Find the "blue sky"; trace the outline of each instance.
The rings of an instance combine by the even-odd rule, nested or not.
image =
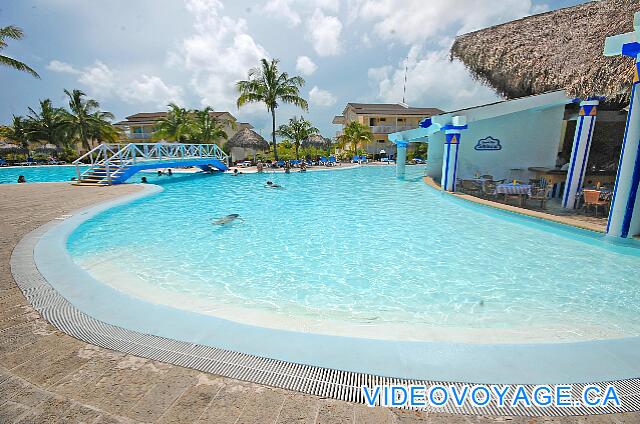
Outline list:
[[[137,112],[165,110],[170,100],[192,109],[210,105],[217,110],[228,110],[242,121],[249,121],[266,137],[270,131],[270,119],[262,105],[236,108],[233,84],[263,57],[279,58],[283,70],[307,79],[301,94],[310,101],[310,111],[304,114],[327,136],[334,136],[337,127],[331,124],[332,117],[341,112],[347,102],[401,102],[405,63],[408,68],[407,103],[413,106],[434,107],[450,110],[484,103],[498,99],[492,90],[474,81],[459,62],[448,61],[448,50],[456,35],[537,13],[581,3],[577,0],[544,1],[532,0],[274,0],[250,1],[186,0],[115,0],[105,1],[67,0],[10,0],[0,3],[0,26],[17,25],[25,31],[25,39],[11,43],[3,53],[27,62],[41,74],[41,81],[7,68],[0,69],[0,123],[8,123],[13,114],[26,114],[27,106],[35,106],[40,98],[51,98],[57,105],[64,102],[63,89],[80,88],[120,119]],[[278,124],[302,112],[289,106],[278,108]]]

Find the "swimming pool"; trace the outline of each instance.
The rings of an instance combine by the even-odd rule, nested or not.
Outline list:
[[[460,203],[421,182],[421,169],[411,167],[405,180],[395,179],[393,167],[367,167],[336,172],[267,175],[249,174],[233,177],[229,175],[148,177],[165,188],[162,193],[106,210],[78,226],[66,243],[73,260],[97,279],[125,293],[148,301],[262,327],[303,332],[375,339],[491,343],[565,342],[640,336],[640,298],[636,275],[640,259],[638,247],[613,245],[592,234]],[[238,213],[244,220],[222,227],[211,224],[212,218]],[[284,189],[265,189],[266,179],[272,179]]]
[[[6,167],[0,168],[0,184],[17,183],[18,177],[21,175],[25,176],[27,183],[38,182],[62,182],[71,180],[71,178],[76,177],[76,171],[75,166],[67,165],[57,165],[55,166],[36,166],[14,167]],[[82,171],[87,167],[81,167]]]

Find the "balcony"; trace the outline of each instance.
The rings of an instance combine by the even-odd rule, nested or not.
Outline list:
[[[379,125],[375,126],[369,126],[373,134],[386,134],[413,129],[417,128],[417,125]]]
[[[147,140],[152,138],[153,137],[153,133],[129,133],[128,135],[127,133],[129,139]]]

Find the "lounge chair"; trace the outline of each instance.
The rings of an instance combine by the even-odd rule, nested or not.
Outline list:
[[[367,156],[363,155],[361,156],[360,157],[360,161],[361,165],[363,163],[368,163],[368,161]]]
[[[328,165],[328,161],[326,157],[322,156],[323,157],[320,157],[319,161],[319,165],[323,165],[327,166]]]
[[[384,163],[389,163],[390,161],[388,157],[383,157],[379,160]]]
[[[0,166],[7,166],[7,164],[6,160],[2,159],[0,159]]]
[[[280,160],[276,162],[276,166],[280,168],[284,167],[285,166],[285,162],[284,160]]]
[[[355,157],[354,155],[351,161],[351,163],[360,163],[360,156],[356,155]]]
[[[328,164],[331,166],[335,166],[338,162],[335,156],[330,156],[328,160]]]
[[[416,158],[418,157],[414,158],[412,159],[414,160],[412,160],[414,164],[423,164],[426,162],[421,158]]]

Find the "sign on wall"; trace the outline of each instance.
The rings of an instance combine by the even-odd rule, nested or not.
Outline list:
[[[494,138],[490,136],[488,136],[477,141],[476,145],[474,147],[475,150],[480,151],[492,151],[501,150],[502,146],[499,139]]]

